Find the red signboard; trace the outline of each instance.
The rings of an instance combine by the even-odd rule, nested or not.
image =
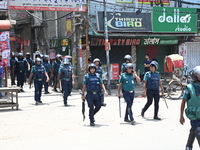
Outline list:
[[[115,79],[119,79],[119,64],[112,64],[112,79],[117,80]]]
[[[152,1],[153,3],[154,4],[160,4],[161,2],[160,0],[138,0],[138,4],[143,4],[141,3],[146,4],[151,4]],[[162,0],[162,1],[163,4],[168,5],[170,4],[170,0]]]

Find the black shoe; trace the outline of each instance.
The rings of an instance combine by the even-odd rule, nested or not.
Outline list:
[[[43,93],[46,94],[50,94],[50,92],[46,91],[48,92]]]
[[[39,102],[38,100],[38,103],[42,103],[41,99]]]
[[[135,125],[137,123],[134,121],[135,120],[131,121],[131,125]]]
[[[106,103],[103,103],[100,105],[105,107],[106,105]]]
[[[63,105],[67,107],[68,105],[69,104],[65,104]]]
[[[22,90],[21,88],[20,92],[24,92],[23,88]]]
[[[154,117],[154,120],[160,120],[162,119],[158,117]]]
[[[144,116],[144,112],[142,108],[141,115],[143,118]]]
[[[38,101],[35,101],[35,105],[38,105]]]
[[[90,126],[95,126],[95,123],[94,122],[90,122]]]
[[[124,122],[132,122],[128,119],[124,119]]]

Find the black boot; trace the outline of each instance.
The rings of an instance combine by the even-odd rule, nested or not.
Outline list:
[[[144,117],[144,109],[142,109],[141,114],[142,117]]]

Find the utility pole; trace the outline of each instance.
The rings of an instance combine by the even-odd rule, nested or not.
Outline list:
[[[86,71],[87,73],[88,65],[88,57],[89,49],[88,38],[89,40],[88,35],[88,27],[89,29],[88,22],[88,13],[89,9],[88,11],[89,6],[88,8],[89,3],[87,2],[90,0],[86,0]]]
[[[107,20],[106,7],[106,0],[104,0],[104,29],[105,43],[106,58],[107,60],[107,72],[108,76],[107,85],[108,94],[111,95],[111,91],[110,80],[110,63],[109,56],[109,52],[110,48],[109,50],[108,34]]]

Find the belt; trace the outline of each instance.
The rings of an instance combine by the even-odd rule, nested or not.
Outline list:
[[[99,94],[101,92],[93,92],[87,91],[87,93],[94,94]]]
[[[135,91],[123,91],[126,92],[133,93]]]
[[[70,79],[61,79],[64,81],[70,81]]]
[[[36,79],[34,80],[40,81],[44,80],[42,79]]]

